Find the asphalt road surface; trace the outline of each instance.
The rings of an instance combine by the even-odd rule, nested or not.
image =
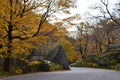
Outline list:
[[[100,69],[88,68],[71,68],[71,70],[69,71],[53,72],[47,72],[37,73],[24,75],[16,76],[5,78],[1,79],[4,80],[120,80],[120,72],[109,70]]]

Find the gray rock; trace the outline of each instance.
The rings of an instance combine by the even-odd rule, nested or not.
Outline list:
[[[35,60],[39,61],[44,60],[44,58],[41,54],[40,50],[38,48],[34,48],[33,50],[32,48],[32,54],[29,55],[28,59],[32,61],[36,61]]]
[[[120,44],[112,44],[108,46],[108,49],[115,49],[120,48]]]
[[[111,51],[111,50],[120,48],[120,44],[112,44],[108,46],[105,52],[106,53]]]
[[[49,52],[45,58],[45,59],[50,61],[53,62],[54,62],[61,65],[61,67],[62,65],[65,70],[69,70],[70,69],[69,66],[68,60],[63,49],[61,45],[56,46],[53,50],[52,50]]]

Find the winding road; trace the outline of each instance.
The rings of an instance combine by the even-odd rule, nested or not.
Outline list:
[[[1,79],[2,80],[120,80],[120,72],[109,70],[100,69],[88,68],[71,68],[71,70],[69,71],[53,72],[45,72],[30,74],[23,75],[10,77]]]

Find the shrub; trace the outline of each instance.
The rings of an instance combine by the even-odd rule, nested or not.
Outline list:
[[[97,66],[97,64],[95,63],[90,62],[92,63],[88,63],[88,67],[91,67],[96,68]]]
[[[60,65],[52,62],[50,64],[49,63],[50,71],[61,70],[64,68]]]
[[[30,61],[28,65],[31,66],[37,65],[40,64],[40,61],[31,61],[31,63]]]
[[[113,59],[114,60],[109,61],[109,64],[112,65],[117,64],[117,61]]]
[[[2,72],[4,71],[0,71],[0,77],[3,76],[1,77],[6,76],[10,75],[7,73]]]
[[[77,67],[92,67],[96,68],[97,66],[97,64],[95,63],[85,61],[79,60],[78,60],[74,66]]]
[[[82,67],[83,63],[83,61],[82,60],[78,60],[75,64],[74,66],[77,67]]]
[[[34,72],[39,71],[39,65],[42,63],[39,61],[31,61],[30,63],[29,61],[28,68],[30,68],[31,72]]]
[[[22,72],[23,74],[22,69],[19,69],[15,70],[15,73],[18,74],[22,74]]]
[[[120,70],[120,63],[118,64],[117,64],[113,66],[111,66],[111,69]]]

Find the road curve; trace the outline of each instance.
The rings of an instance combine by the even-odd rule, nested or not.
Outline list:
[[[4,80],[120,80],[120,72],[118,72],[110,70],[99,69],[89,68],[71,68],[71,69],[70,71],[54,72],[47,72],[37,73],[24,75],[16,76],[5,78],[1,79]]]

